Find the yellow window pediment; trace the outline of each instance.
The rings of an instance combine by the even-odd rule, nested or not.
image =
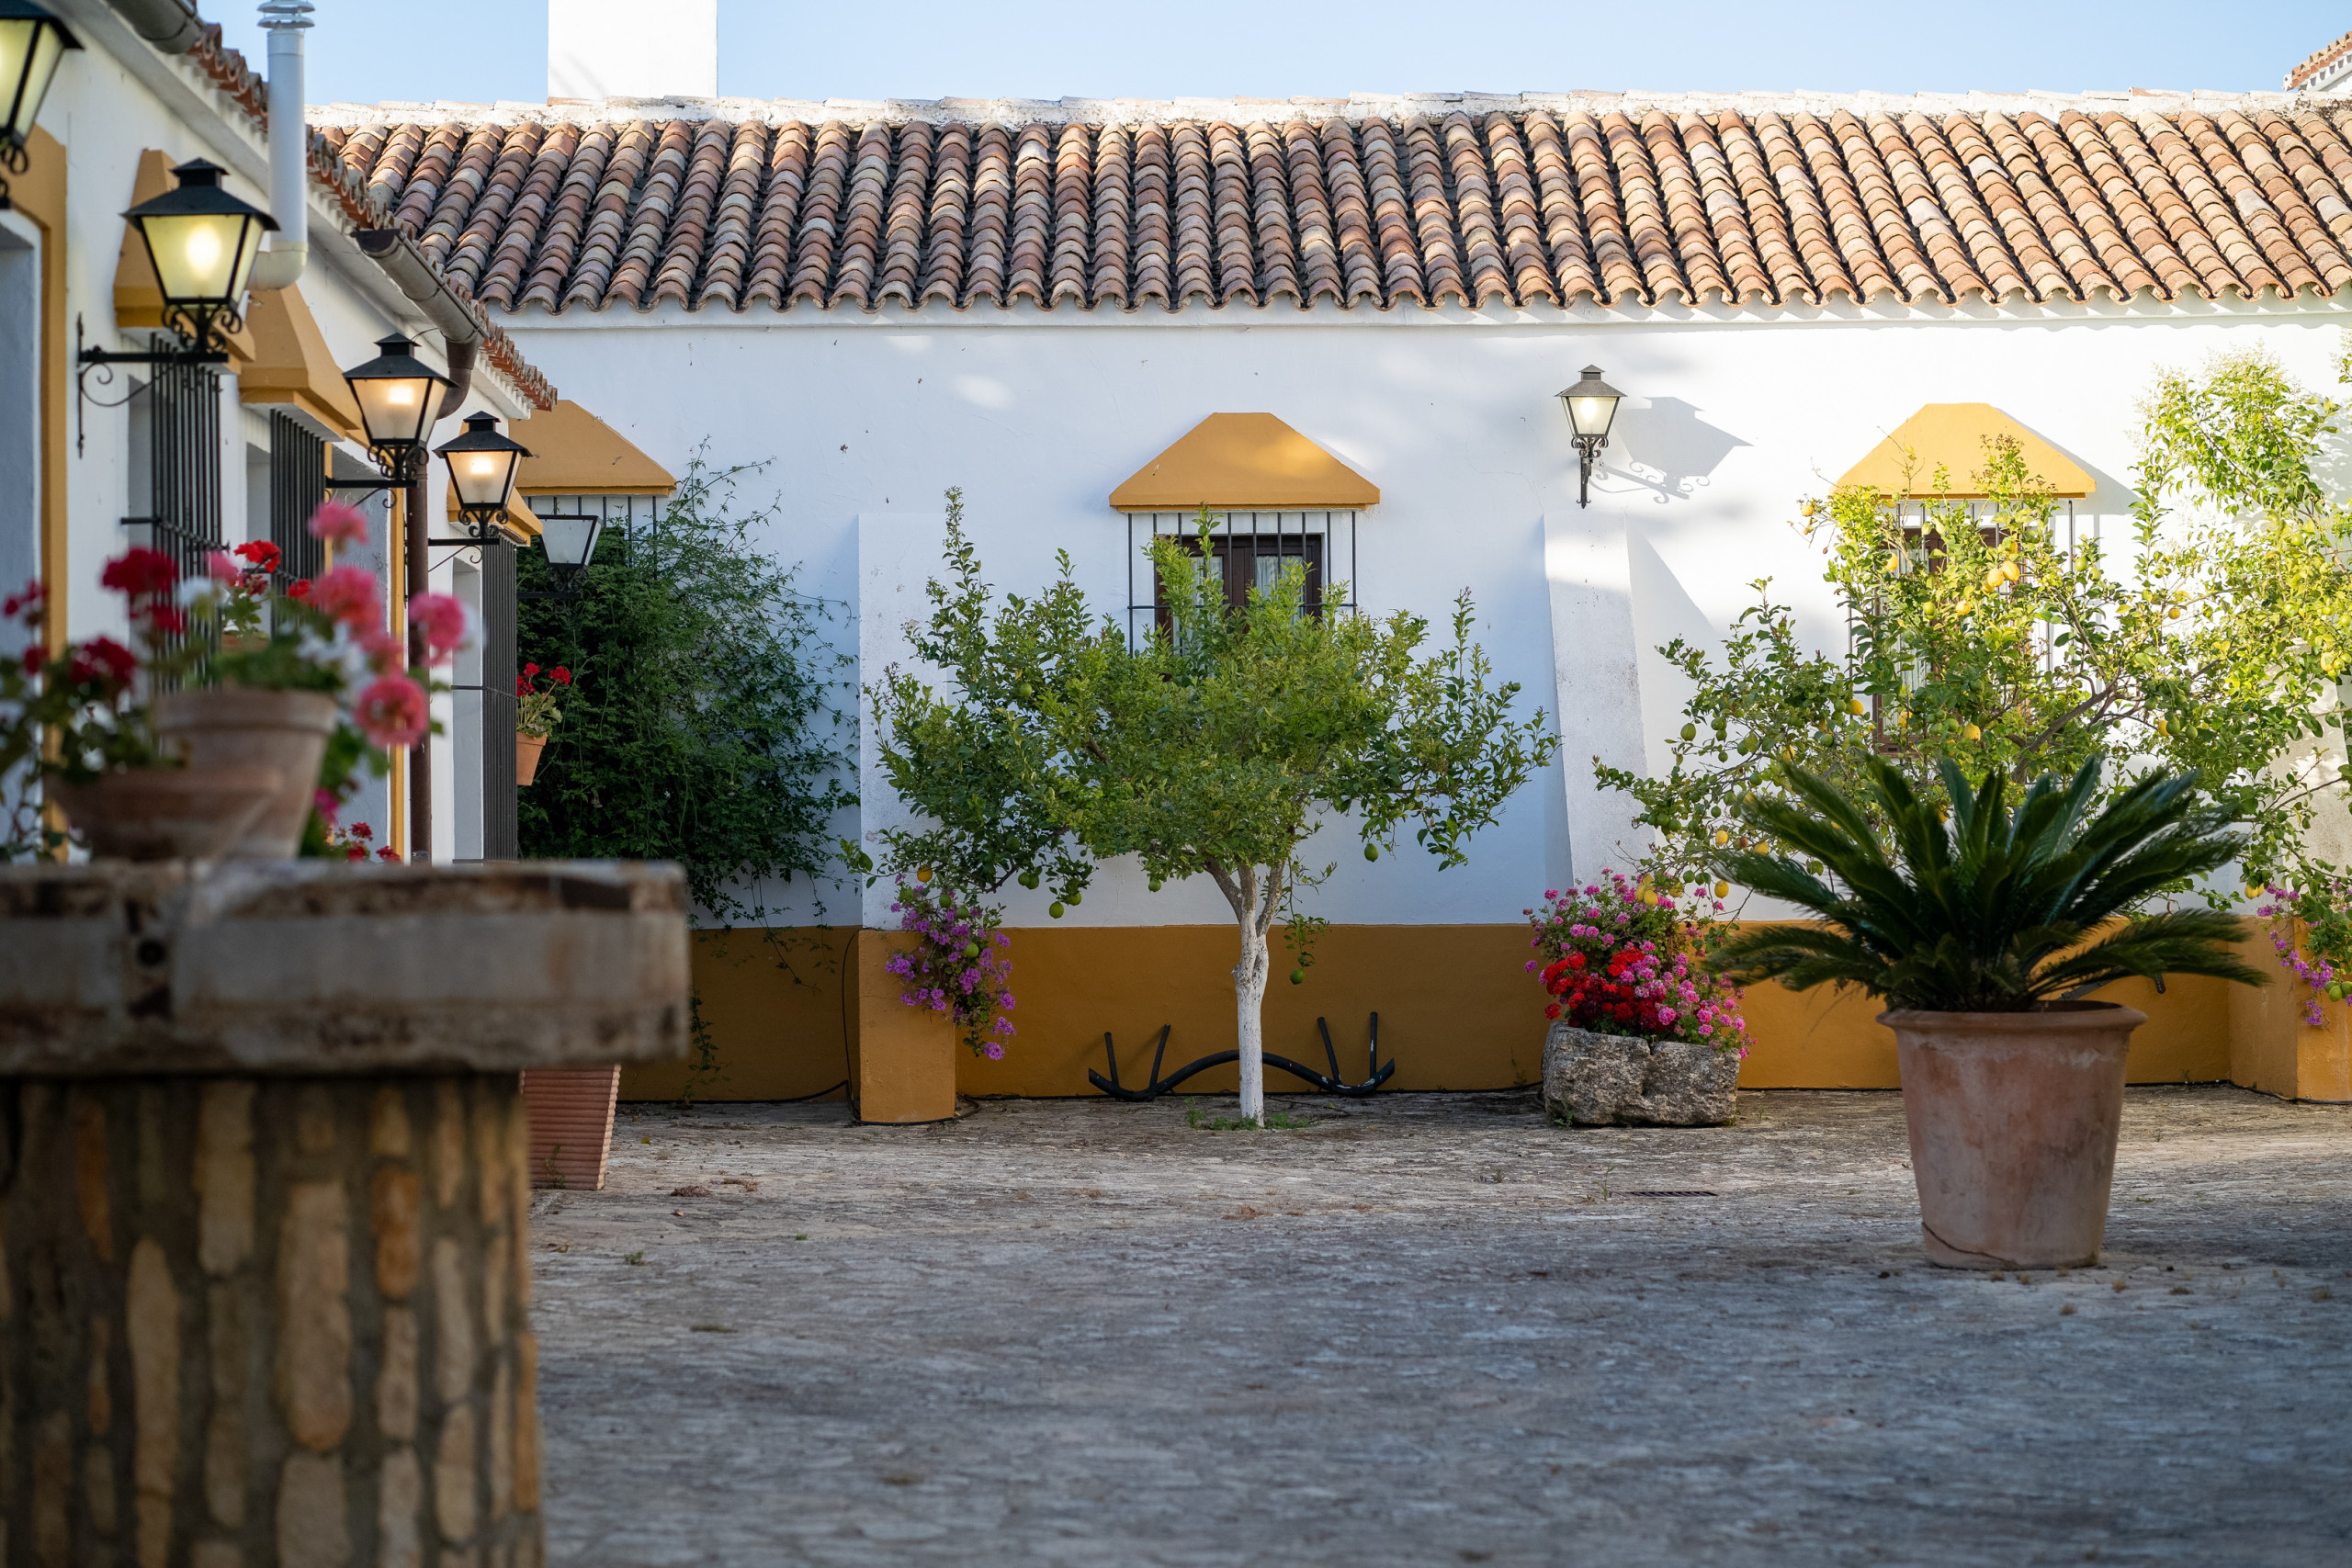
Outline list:
[[[1378,503],[1378,488],[1277,417],[1264,412],[1213,413],[1111,492],[1110,506],[1122,511],[1266,510],[1353,510]]]
[[[2096,489],[2092,476],[2052,445],[1988,403],[1928,403],[1883,439],[1838,481],[1840,488],[1874,488],[1886,494],[1922,500],[1936,493],[1935,477],[1939,466],[1947,471],[1951,488],[1943,493],[1959,500],[1983,499],[1985,493],[1976,477],[1984,461],[1984,439],[1998,436],[2017,441],[2026,469],[2047,484],[2060,498],[2085,499]]]

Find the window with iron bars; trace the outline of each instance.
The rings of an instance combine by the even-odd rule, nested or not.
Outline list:
[[[205,573],[207,555],[223,547],[221,489],[220,381],[215,371],[204,366],[166,363],[156,366],[152,379],[135,390],[130,402],[133,495],[143,489],[148,498],[147,514],[123,519],[132,542],[169,556],[183,579]]]
[[[1305,570],[1305,608],[1309,615],[1355,608],[1358,513],[1351,510],[1264,511],[1233,510],[1216,513],[1206,547],[1220,568],[1227,604],[1237,609],[1246,605],[1250,591],[1271,589],[1285,563],[1299,562]],[[1196,513],[1128,513],[1128,634],[1131,644],[1141,642],[1148,624],[1166,633],[1171,629],[1164,586],[1145,551],[1153,538],[1174,538],[1192,550],[1199,548]],[[1343,593],[1345,598],[1329,597],[1330,589]]]
[[[327,443],[292,415],[277,410],[271,414],[268,513],[271,541],[281,552],[276,572],[281,586],[299,581],[315,579],[326,567],[324,543],[310,535],[308,524],[326,497]]]
[[[1905,523],[1902,532],[1905,573],[1921,570],[1939,575],[1947,566],[1940,533],[1927,527],[1929,506],[1921,502],[1917,523]],[[1874,749],[1883,754],[1894,755],[1899,749],[1888,728],[1888,703],[1885,697],[1874,694],[1871,698],[1871,717]],[[2068,556],[2075,550],[2077,522],[2074,500],[2065,500],[2065,525]],[[2002,541],[2003,531],[1996,520],[1978,524],[1979,537],[1987,547],[1997,547]],[[1904,689],[1906,694],[1925,685],[1929,671],[1922,664],[1904,671]],[[2042,646],[2045,661],[2054,660],[2056,651],[2050,642],[2050,627],[2042,627]],[[1966,512],[1972,520],[1977,515],[1978,504],[1969,502]],[[1849,615],[1849,649],[1851,646],[1851,618]]]

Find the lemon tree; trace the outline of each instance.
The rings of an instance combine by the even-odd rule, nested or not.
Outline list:
[[[1243,1119],[1263,1115],[1261,1013],[1276,924],[1300,952],[1321,922],[1297,902],[1336,867],[1304,861],[1306,843],[1325,823],[1344,817],[1373,860],[1406,834],[1445,866],[1466,859],[1465,843],[1555,752],[1546,716],[1514,716],[1517,683],[1496,683],[1488,659],[1469,636],[1474,609],[1464,594],[1441,641],[1423,617],[1399,613],[1382,618],[1306,606],[1304,571],[1295,564],[1238,607],[1229,605],[1204,513],[1198,541],[1156,540],[1150,551],[1168,609],[1167,623],[1136,641],[1089,608],[1063,556],[1057,579],[1038,595],[994,595],[963,528],[960,494],[949,491],[947,580],[930,582],[931,619],[913,627],[915,650],[945,674],[944,690],[894,669],[873,690],[885,773],[919,818],[884,835],[883,874],[929,875],[968,897],[1050,882],[1057,916],[1079,900],[1101,861],[1134,856],[1155,891],[1175,878],[1209,877],[1233,909],[1240,943],[1234,976]]]
[[[1942,471],[1911,479],[1907,499],[1870,489],[1840,489],[1803,503],[1797,525],[1819,548],[1850,631],[1841,650],[1809,649],[1766,579],[1716,649],[1678,639],[1659,649],[1693,684],[1665,772],[1653,777],[1596,765],[1602,783],[1633,795],[1656,839],[1645,869],[1669,887],[1702,875],[1720,849],[1775,850],[1767,831],[1747,826],[1760,801],[1785,799],[1782,767],[1796,764],[1855,798],[1875,757],[1922,781],[1947,757],[1975,784],[1996,772],[2020,782],[2101,760],[2109,795],[2154,769],[2199,772],[2201,788],[2251,831],[2243,863],[2251,880],[2320,881],[2310,833],[2316,809],[2343,792],[2341,678],[2352,664],[2352,581],[2342,550],[2351,515],[2314,479],[2338,405],[2299,388],[2266,355],[2245,352],[2159,379],[2143,404],[2143,455],[2131,525],[2103,538],[2070,519],[2011,441],[1988,441],[1968,501]]]

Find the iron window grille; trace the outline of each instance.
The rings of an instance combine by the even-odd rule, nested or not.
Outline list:
[[[1207,547],[1220,565],[1227,604],[1241,608],[1251,590],[1271,587],[1284,562],[1300,561],[1306,571],[1306,610],[1311,615],[1357,609],[1357,512],[1351,510],[1263,511],[1238,510],[1214,513]],[[1197,549],[1197,513],[1170,512],[1127,512],[1127,633],[1131,644],[1141,644],[1148,626],[1164,633],[1171,630],[1163,585],[1146,551],[1152,539],[1171,537]]]
[[[270,540],[280,552],[276,572],[281,585],[315,578],[326,568],[324,544],[311,535],[308,525],[327,495],[327,443],[296,418],[281,411],[274,411],[270,420],[270,468],[268,507]]]
[[[145,468],[149,495],[148,515],[123,519],[135,543],[170,557],[183,580],[206,573],[208,555],[223,548],[221,494],[220,378],[205,366],[166,361],[156,365],[152,379],[133,391],[134,444],[139,424],[145,424]],[[159,638],[166,648],[178,646],[180,634]]]

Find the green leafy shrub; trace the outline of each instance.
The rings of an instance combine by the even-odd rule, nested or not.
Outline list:
[[[797,589],[794,570],[766,554],[775,508],[734,515],[729,504],[741,468],[712,469],[695,460],[659,522],[605,532],[576,601],[525,600],[520,606],[519,650],[534,663],[565,667],[576,676],[533,786],[519,793],[519,830],[526,856],[673,860],[683,864],[694,902],[724,924],[759,924],[767,913],[755,890],[760,880],[818,876],[832,858],[831,816],[853,804],[851,721],[838,704],[851,661],[826,638],[831,607]],[[526,591],[550,585],[543,554],[525,554],[519,579]]]

